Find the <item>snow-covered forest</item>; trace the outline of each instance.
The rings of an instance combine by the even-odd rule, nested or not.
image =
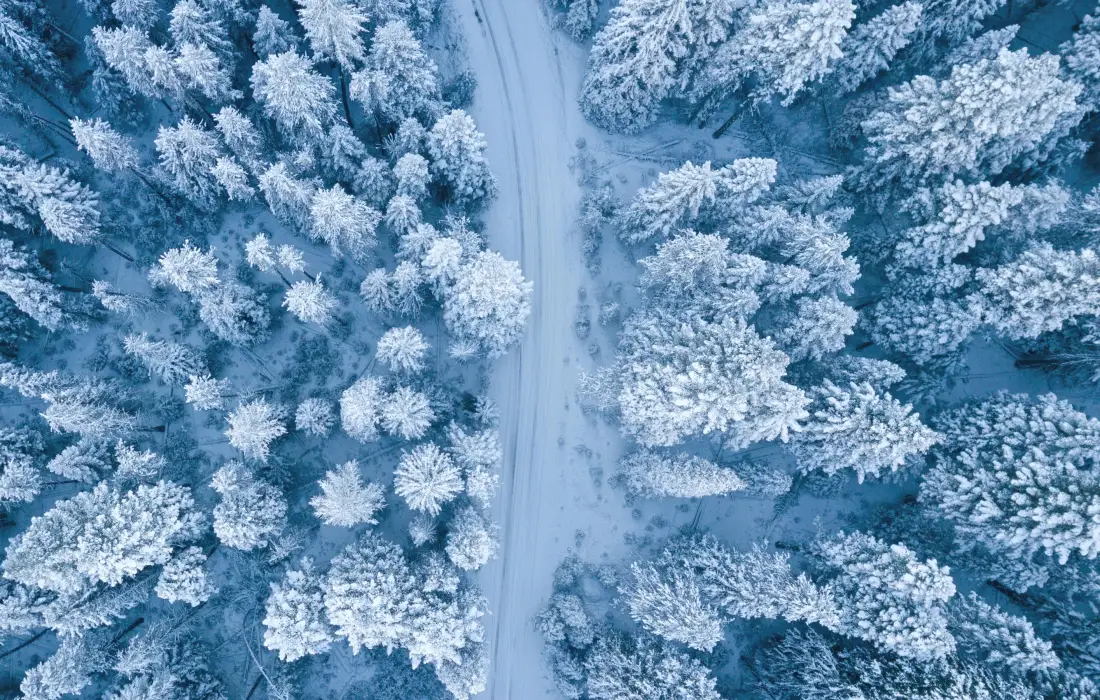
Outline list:
[[[576,143],[571,168],[583,192],[571,232],[587,267],[573,329],[593,355],[579,373],[576,397],[590,425],[622,436],[584,450],[602,499],[632,515],[618,521],[620,544],[579,531],[552,576],[535,620],[554,696],[587,700],[759,698],[763,700],[1100,699],[1100,325],[1100,159],[1100,8],[1085,0],[543,0],[554,33],[581,56],[575,99],[591,129]]]
[[[500,550],[494,512],[503,457],[496,404],[488,394],[489,368],[522,338],[533,289],[517,262],[492,249],[483,214],[499,190],[485,153],[488,139],[468,111],[476,84],[452,7],[441,0],[56,0],[1,0],[0,5],[0,397],[0,488],[2,696],[52,700],[64,697],[125,699],[468,698],[485,689],[490,666],[485,621],[491,607],[474,574]]]

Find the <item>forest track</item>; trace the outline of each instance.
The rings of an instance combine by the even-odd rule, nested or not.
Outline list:
[[[539,0],[462,0],[457,4],[472,67],[479,81],[473,113],[489,144],[490,163],[499,180],[500,194],[487,214],[487,230],[493,247],[509,258],[519,260],[525,274],[534,284],[532,310],[522,344],[495,363],[490,392],[499,405],[506,466],[496,515],[503,532],[499,558],[485,567],[481,578],[494,615],[487,622],[492,659],[491,677],[486,697],[503,700],[554,697],[542,665],[542,644],[532,625],[532,618],[549,595],[553,571],[578,524],[565,506],[571,501],[566,453],[559,440],[580,418],[569,411],[577,372],[570,360],[576,349],[570,328],[582,268],[576,242],[568,235],[580,192],[567,165],[574,147],[570,134],[584,129],[556,44],[557,38],[543,14]]]

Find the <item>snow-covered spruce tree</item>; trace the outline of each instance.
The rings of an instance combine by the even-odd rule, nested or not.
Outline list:
[[[0,362],[0,385],[14,389],[25,397],[41,399],[49,405],[41,415],[53,431],[79,434],[90,439],[103,439],[123,436],[137,429],[137,420],[128,401],[132,397],[119,383],[109,380],[68,375],[55,371],[46,373],[28,369],[12,363]]]
[[[363,376],[342,393],[339,401],[341,427],[349,436],[363,443],[373,442],[379,438],[380,412],[385,393],[380,380],[374,377]]]
[[[345,638],[356,655],[362,649],[381,647],[391,650],[402,646],[409,636],[414,613],[422,603],[418,583],[401,549],[373,533],[367,533],[334,558],[323,582],[323,596],[326,618],[335,629],[336,636]]]
[[[132,491],[120,491],[102,482],[93,489],[57,503],[43,515],[32,518],[30,526],[9,543],[3,565],[4,576],[16,582],[62,593],[76,593],[95,583],[116,586],[147,568],[168,562],[176,548],[197,539],[205,528],[205,518],[196,508],[189,490],[170,482],[139,486]]]
[[[241,91],[234,89],[232,85],[233,81],[230,66],[224,64],[220,55],[206,44],[184,43],[178,49],[174,62],[176,70],[189,89],[200,93],[215,106],[240,99],[242,95]]]
[[[619,588],[629,615],[647,631],[670,641],[682,643],[693,649],[710,652],[723,637],[723,619],[716,607],[703,599],[703,595],[693,574],[682,570],[661,569],[650,563],[635,563],[631,565],[629,580]]]
[[[264,295],[243,284],[233,281],[225,281],[213,289],[199,295],[199,316],[214,335],[234,345],[248,347],[262,343],[269,337],[271,320],[270,314],[265,304],[266,300]]]
[[[819,469],[830,475],[847,468],[853,469],[861,483],[867,476],[878,478],[884,470],[895,471],[910,459],[924,454],[943,438],[922,424],[919,415],[911,412],[912,407],[895,399],[888,393],[880,393],[869,384],[851,384],[844,389],[825,379],[824,384],[811,391],[810,417],[791,438],[790,447],[804,473]]]
[[[251,119],[232,106],[222,107],[214,116],[216,128],[230,152],[252,170],[258,163],[258,156],[264,145],[263,138],[256,126]]]
[[[218,591],[204,566],[208,558],[201,548],[193,546],[177,552],[164,566],[156,584],[155,592],[158,597],[170,603],[183,602],[195,607],[207,601]]]
[[[1065,72],[1083,88],[1078,101],[1090,111],[1096,111],[1100,106],[1100,14],[1085,15],[1079,24],[1071,40],[1063,44],[1059,49],[1065,64]]]
[[[224,434],[229,438],[230,445],[241,451],[246,458],[266,462],[270,453],[271,442],[288,433],[285,425],[286,413],[282,406],[271,404],[261,398],[237,406],[227,417],[228,427]]]
[[[664,239],[680,229],[713,218],[719,211],[728,216],[751,204],[768,191],[775,178],[777,165],[774,160],[762,158],[739,159],[717,170],[712,169],[709,161],[697,166],[689,161],[679,168],[659,175],[656,182],[638,191],[630,204],[617,219],[620,238],[629,243],[640,243],[655,237]]]
[[[70,637],[63,640],[53,655],[27,671],[20,685],[21,696],[29,700],[58,700],[68,694],[79,694],[93,682],[92,674],[106,668],[106,659],[102,651],[94,648],[89,640],[79,637]]]
[[[147,51],[152,45],[145,32],[137,27],[129,26],[110,28],[98,26],[92,29],[91,36],[105,63],[124,78],[127,87],[132,91],[146,97],[162,97],[161,89],[153,82],[145,57]]]
[[[266,602],[264,624],[264,646],[277,653],[282,661],[291,662],[308,655],[326,653],[334,640],[333,629],[326,619],[324,603],[323,576],[315,571],[311,558],[302,558],[298,569],[289,569],[281,581],[271,584],[271,592]]]
[[[356,259],[364,259],[376,245],[375,232],[383,215],[345,191],[341,185],[337,184],[330,189],[318,189],[313,196],[310,208],[311,232],[314,237],[327,243],[335,255],[347,254]]]
[[[496,430],[484,430],[473,433],[468,433],[456,424],[452,424],[447,432],[451,444],[448,450],[458,464],[464,471],[466,497],[484,509],[489,507],[499,488],[500,477],[498,471],[503,457],[503,453]]]
[[[436,417],[427,396],[421,392],[402,386],[387,394],[380,408],[380,419],[383,429],[389,434],[407,440],[420,439],[425,435]]]
[[[95,280],[92,284],[92,294],[104,309],[134,318],[142,316],[158,308],[157,302],[150,298],[139,294],[132,294],[120,291],[114,288],[110,283],[103,280]]]
[[[375,30],[365,68],[353,76],[350,89],[352,96],[372,112],[375,119],[384,124],[398,124],[411,117],[416,117],[430,121],[436,119],[442,110],[441,86],[436,65],[424,51],[420,42],[403,21],[385,23]]]
[[[136,167],[139,161],[138,153],[129,140],[113,129],[110,124],[101,119],[87,120],[72,118],[70,122],[71,131],[79,149],[87,153],[97,168],[110,172],[124,170]]]
[[[422,215],[419,206],[410,196],[400,194],[393,197],[387,205],[384,217],[385,223],[390,230],[401,233],[414,229],[421,224]]]
[[[720,700],[721,696],[716,689],[716,681],[706,666],[671,644],[662,643],[647,636],[629,637],[615,632],[602,637],[596,642],[584,662],[587,679],[586,687],[587,697],[593,700],[626,700],[630,698],[666,698],[689,697],[695,700]]]
[[[219,540],[227,546],[247,551],[263,547],[284,528],[286,521],[287,503],[282,494],[272,485],[255,477],[249,469],[240,462],[228,462],[215,472],[211,480],[211,486],[221,497],[213,512],[213,529]]]
[[[837,536],[816,541],[813,552],[819,560],[824,575],[837,597],[840,613],[839,632],[868,640],[885,650],[919,660],[939,659],[955,651],[955,641],[947,628],[946,606],[956,590],[948,568],[939,566],[935,560],[920,561],[912,551],[900,544],[889,545],[872,536],[857,532],[850,534],[841,532]]]
[[[151,374],[158,376],[166,383],[172,385],[183,385],[191,375],[202,375],[206,373],[204,360],[198,351],[188,346],[168,341],[150,339],[146,333],[139,334],[129,334],[123,340],[123,346],[126,352],[134,356],[144,364]]]
[[[703,458],[686,453],[678,453],[666,456],[646,450],[629,455],[620,461],[618,473],[628,491],[633,495],[645,498],[673,497],[678,498],[696,498],[723,495],[744,489],[747,485],[732,469],[721,467]]]
[[[842,57],[841,46],[855,16],[855,7],[852,0],[816,0],[806,3],[787,0],[777,0],[752,11],[730,41],[721,46],[698,78],[692,92],[693,101],[713,100],[736,91],[750,78],[756,79],[750,96],[754,102],[763,102],[779,95],[784,106],[791,104],[806,85],[819,80],[833,70],[838,59]]]
[[[49,281],[48,272],[22,248],[17,248],[13,242],[5,238],[0,240],[0,293],[7,295],[18,309],[29,316],[42,326],[49,330],[59,330],[65,323],[69,314],[65,313],[64,301],[61,290]]]
[[[434,516],[440,513],[443,505],[455,499],[463,489],[462,473],[450,456],[433,443],[429,442],[415,447],[402,455],[395,473],[394,490],[396,494],[404,499],[410,508]]]
[[[949,44],[957,44],[981,30],[984,20],[991,16],[1004,4],[1006,0],[924,0],[924,14],[921,30],[921,40],[930,45],[938,39]]]
[[[845,38],[841,44],[842,58],[834,65],[835,83],[841,94],[852,92],[887,68],[900,51],[910,44],[921,24],[923,12],[922,3],[912,0],[889,7],[868,21],[859,23]]]
[[[323,286],[320,276],[315,281],[296,281],[287,291],[282,305],[301,321],[305,323],[313,323],[323,326],[328,325],[333,319],[333,315],[340,307],[339,300]]]
[[[461,207],[472,207],[486,202],[496,196],[497,188],[496,178],[491,172],[484,152],[487,145],[483,134],[479,132],[473,119],[463,111],[456,109],[438,119],[428,134],[426,147],[430,161],[431,170],[436,182],[443,190],[446,199]]]
[[[335,87],[327,77],[323,76],[314,69],[310,60],[291,50],[271,55],[253,65],[250,81],[255,98],[263,108],[265,115],[273,120],[283,135],[295,142],[308,143],[316,141],[322,137],[327,126],[335,120],[338,108],[335,98]]]
[[[1025,618],[1009,614],[999,608],[984,601],[972,591],[969,595],[957,597],[949,607],[949,628],[955,639],[960,656],[976,658],[986,665],[1012,673],[1026,673],[1055,671],[1062,665],[1050,643],[1038,637],[1031,623]]]
[[[218,183],[212,171],[221,152],[216,134],[185,116],[175,127],[160,127],[155,142],[160,167],[169,185],[201,209],[211,210],[215,207],[219,193]]]
[[[478,344],[490,358],[499,357],[519,341],[530,310],[530,301],[533,285],[524,279],[518,263],[505,259],[498,252],[485,250],[477,253],[459,267],[454,280],[445,293],[443,313],[446,325],[455,336]]]
[[[300,402],[295,411],[295,429],[320,437],[327,437],[336,423],[337,418],[331,401],[319,398],[310,398]]]
[[[100,214],[98,196],[90,188],[74,179],[69,171],[40,164],[26,163],[15,169],[6,167],[0,168],[0,173],[11,180],[9,186],[17,192],[23,208],[37,215],[47,231],[65,243],[88,244],[95,242],[100,236]]]
[[[405,153],[394,163],[393,172],[397,185],[397,193],[411,198],[415,201],[421,201],[427,197],[430,178],[429,161],[418,153]]]
[[[851,335],[858,320],[858,312],[832,294],[819,297],[804,296],[796,299],[795,308],[779,317],[778,326],[769,333],[783,351],[794,361],[809,359],[816,361],[844,349],[847,336]]]
[[[399,372],[405,374],[415,374],[423,370],[425,366],[424,360],[429,346],[424,339],[423,334],[416,328],[412,326],[405,326],[391,329],[385,332],[378,341],[376,349],[376,358],[394,372]]]
[[[806,414],[805,406],[809,401],[799,389],[782,381],[789,359],[739,318],[729,317],[716,324],[697,318],[679,318],[661,311],[643,311],[629,318],[621,334],[616,369],[621,385],[618,398],[623,433],[647,447],[674,445],[689,437],[719,434],[731,445],[746,445],[759,440],[784,439]]]
[[[337,123],[330,128],[325,138],[320,145],[320,165],[335,178],[349,182],[353,181],[364,159],[369,156],[366,147],[346,124]]]
[[[327,525],[346,527],[354,527],[360,524],[377,525],[376,514],[385,506],[384,489],[376,483],[362,481],[357,460],[351,460],[327,472],[324,478],[317,483],[322,491],[309,501],[316,515]]]
[[[1079,120],[1083,111],[1076,101],[1081,86],[1059,77],[1059,58],[1050,54],[1030,58],[1026,50],[1014,51],[1002,50],[995,59],[955,67],[948,78],[938,80],[922,75],[897,88],[890,89],[887,104],[861,125],[868,139],[862,168],[852,174],[855,185],[862,189],[878,189],[892,185],[913,188],[962,176],[986,177],[1000,173],[1011,164],[1026,167],[1045,160],[1057,140],[1067,133]]]
[[[978,269],[976,275],[985,321],[1004,337],[1011,339],[1035,338],[1045,332],[1056,331],[1076,316],[1092,313],[1100,302],[1100,260],[1093,250],[1057,250],[1046,242],[1034,245],[1016,260],[996,268]]]
[[[298,18],[304,29],[311,48],[315,56],[336,61],[345,69],[350,69],[365,58],[365,46],[361,36],[369,16],[355,4],[344,0],[295,0],[298,5]]]

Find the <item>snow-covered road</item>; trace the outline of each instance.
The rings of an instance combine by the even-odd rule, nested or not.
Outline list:
[[[554,697],[542,665],[540,640],[530,620],[549,595],[553,570],[566,553],[575,532],[587,526],[576,515],[578,493],[592,491],[587,471],[571,463],[573,439],[585,431],[584,418],[571,404],[576,378],[578,343],[570,329],[583,272],[578,243],[569,231],[581,191],[567,165],[576,139],[588,130],[575,104],[581,63],[580,49],[550,30],[539,0],[455,0],[470,59],[479,83],[472,112],[489,142],[489,158],[500,185],[500,195],[488,213],[487,228],[492,246],[521,263],[525,275],[534,282],[532,312],[523,344],[496,364],[491,391],[499,404],[506,465],[497,513],[503,530],[501,556],[483,571],[483,583],[494,615],[487,620],[493,657],[492,677],[486,697],[502,700]]]

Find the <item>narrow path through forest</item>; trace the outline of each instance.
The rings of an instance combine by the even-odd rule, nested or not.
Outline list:
[[[576,107],[577,60],[560,61],[559,50],[576,51],[551,30],[538,0],[455,0],[473,69],[479,82],[472,112],[489,142],[489,159],[500,185],[500,194],[488,213],[487,227],[492,246],[521,263],[525,275],[534,282],[532,310],[523,344],[496,363],[490,392],[499,403],[506,464],[497,516],[503,530],[500,557],[483,571],[483,582],[493,613],[487,621],[493,662],[487,698],[516,700],[552,696],[542,665],[541,644],[530,620],[549,594],[552,574],[579,525],[571,516],[576,475],[568,473],[568,445],[558,444],[559,436],[575,435],[584,420],[571,405],[576,376],[576,342],[570,330],[582,273],[578,245],[569,232],[580,191],[568,166],[575,139],[587,129]]]

